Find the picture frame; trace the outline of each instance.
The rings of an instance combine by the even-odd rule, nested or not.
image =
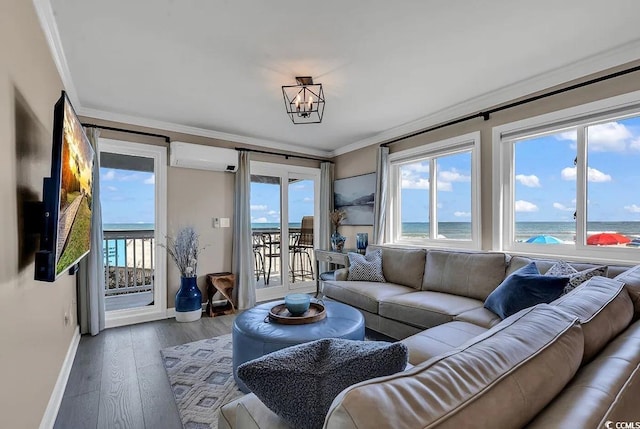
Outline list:
[[[374,222],[374,208],[376,189],[376,172],[335,180],[334,183],[334,205],[335,209],[343,210],[346,214],[346,218],[341,225],[366,226],[373,226]]]

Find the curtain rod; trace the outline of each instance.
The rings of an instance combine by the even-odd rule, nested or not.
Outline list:
[[[258,153],[271,155],[282,156],[286,159],[293,158],[304,159],[322,162],[328,162],[333,164],[334,162],[330,160],[318,158],[304,156],[287,154],[275,152],[267,151],[252,149],[236,147],[235,150],[238,151],[242,151]]]
[[[542,99],[573,90],[618,77],[635,72],[640,71],[640,66],[637,66],[592,79],[563,88],[536,95],[498,107],[472,114],[456,119],[430,127],[420,131],[380,144],[383,147],[420,135],[463,122],[478,118],[482,118],[486,121],[490,119],[490,115],[494,113],[533,102]]]
[[[85,124],[81,124],[86,128],[96,128],[104,130],[114,131],[127,133],[145,136],[160,138],[164,139],[166,143],[171,143],[171,138],[165,135],[158,134],[139,131],[130,130],[114,127],[105,126],[93,124],[88,124],[90,123]]]

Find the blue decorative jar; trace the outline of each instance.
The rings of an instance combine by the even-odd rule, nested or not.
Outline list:
[[[175,299],[176,321],[181,322],[189,322],[199,320],[202,314],[202,295],[197,285],[197,277],[193,276],[194,277],[181,277],[181,284],[180,288],[176,294]]]
[[[342,236],[337,230],[331,235],[330,239],[331,243],[331,248],[333,251],[342,252],[344,247],[344,244],[346,240],[346,237]]]

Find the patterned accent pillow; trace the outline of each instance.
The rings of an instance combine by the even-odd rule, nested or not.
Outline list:
[[[405,369],[408,361],[408,347],[401,342],[391,343],[379,341],[361,341],[331,338],[318,340],[279,350],[240,365],[237,369],[237,375],[258,398],[270,409],[286,421],[292,428],[321,429],[332,402],[341,391],[352,385],[369,379],[393,374]]]
[[[578,272],[578,271],[566,262],[564,261],[559,261],[553,265],[544,275],[551,276],[570,276]]]
[[[350,265],[347,280],[352,281],[361,281],[386,282],[382,269],[382,253],[381,249],[369,250],[366,255],[363,255],[349,251],[348,256]]]
[[[568,293],[588,280],[593,277],[598,276],[606,277],[608,273],[608,266],[599,266],[586,269],[582,271],[578,271],[572,267],[565,261],[559,261],[550,268],[545,274],[549,276],[569,276],[569,282],[565,288],[564,287],[563,295]]]
[[[565,288],[563,294],[567,294],[577,287],[591,278],[597,276],[607,277],[608,271],[608,266],[597,266],[599,267],[590,268],[576,273],[570,276],[569,284]]]

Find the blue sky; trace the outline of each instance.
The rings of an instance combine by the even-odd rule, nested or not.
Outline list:
[[[587,221],[640,221],[640,117],[636,117],[588,127],[588,196]],[[516,221],[573,221],[573,215],[576,209],[576,170],[573,163],[577,153],[575,129],[518,142],[515,147],[515,191]],[[470,220],[470,156],[461,154],[438,158],[438,220],[446,222]],[[402,182],[402,222],[426,222],[428,218],[428,200],[429,176],[428,161],[403,166],[401,170]]]
[[[261,223],[279,223],[281,218],[280,186],[275,184],[251,183],[251,215],[252,223],[256,224]],[[300,180],[290,184],[288,188],[289,210],[289,223],[300,223],[303,216],[314,216],[314,188],[313,181],[309,180]]]
[[[100,184],[103,224],[128,223],[154,223],[154,174],[150,173],[106,168],[100,168]]]

